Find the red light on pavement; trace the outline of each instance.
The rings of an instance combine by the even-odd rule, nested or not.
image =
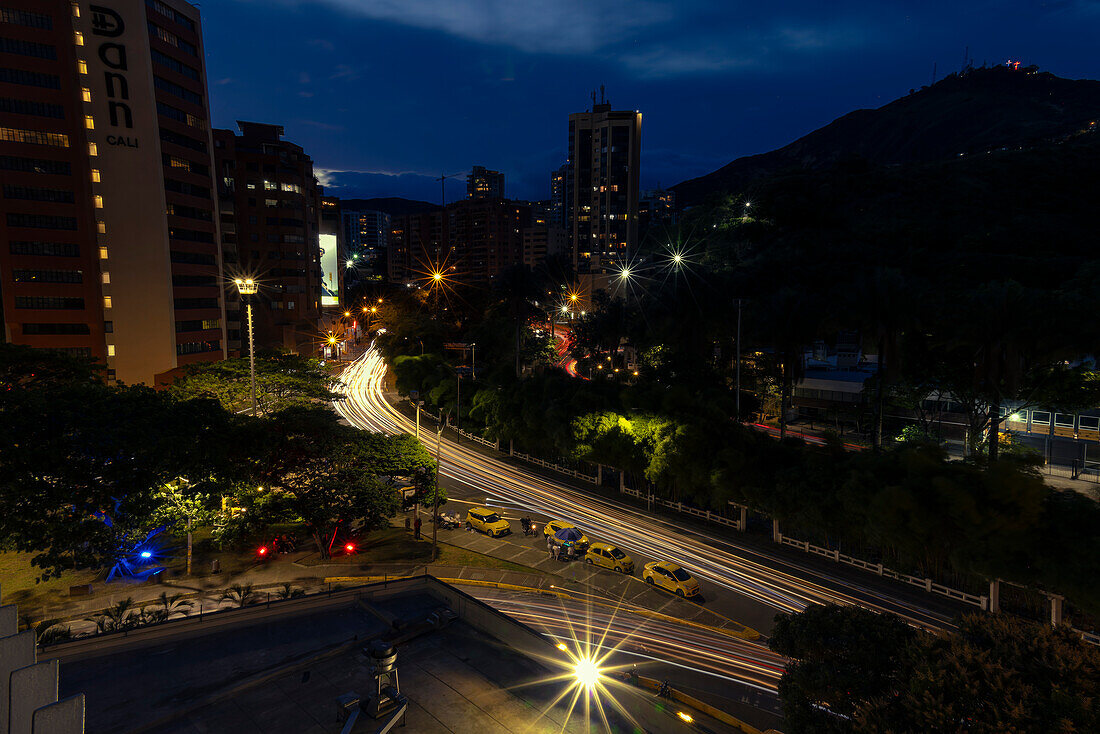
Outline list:
[[[258,548],[257,552],[261,557],[266,555],[268,551],[268,549],[266,546],[262,546]]]
[[[351,543],[345,544],[345,548],[348,553],[351,553],[355,551],[355,544]]]

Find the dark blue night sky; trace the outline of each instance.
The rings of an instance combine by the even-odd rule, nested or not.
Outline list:
[[[931,81],[934,62],[941,77],[962,67],[967,47],[975,65],[1017,59],[1069,78],[1100,78],[1100,0],[896,3],[889,0],[807,0],[800,2],[651,2],[644,0],[210,0],[202,4],[213,121],[217,127],[233,127],[236,119],[284,124],[287,137],[310,152],[329,193],[343,197],[402,196],[439,201],[439,186],[432,177],[462,172],[477,164],[505,171],[508,196],[535,199],[549,197],[549,172],[565,160],[568,113],[586,109],[592,89],[604,84],[612,106],[643,112],[642,187],[667,186],[714,169],[737,157],[777,148],[851,110],[879,106]],[[464,195],[464,183],[448,183],[448,200]]]

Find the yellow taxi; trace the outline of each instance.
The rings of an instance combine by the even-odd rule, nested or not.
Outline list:
[[[586,563],[611,569],[621,573],[632,574],[634,569],[634,561],[626,554],[616,546],[600,542],[596,542],[589,547],[585,556]]]
[[[674,593],[683,598],[689,598],[698,595],[700,589],[698,581],[689,573],[679,565],[670,562],[657,561],[646,564],[643,571],[643,578],[646,583],[653,585]]]
[[[563,520],[549,520],[544,526],[544,536],[554,536],[560,530],[566,528],[577,528],[573,524]],[[589,539],[582,534],[580,539],[576,544],[583,547],[589,546]]]
[[[472,507],[468,512],[465,523],[468,529],[474,529],[485,533],[493,537],[498,537],[511,533],[510,524],[495,511],[482,507]]]

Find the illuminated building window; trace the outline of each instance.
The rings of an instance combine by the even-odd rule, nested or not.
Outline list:
[[[73,17],[77,17],[77,18],[81,17],[80,8],[77,2],[71,2],[72,13]]]
[[[100,220],[97,223],[97,232],[101,234],[106,234],[106,226],[104,221]]]
[[[115,345],[111,344],[107,344],[107,357],[115,357]]]
[[[95,208],[103,208],[103,197],[100,195],[94,195],[94,200]]]
[[[85,102],[91,102],[91,93],[90,89],[86,87],[82,87],[82,100]]]
[[[94,118],[90,115],[85,115],[84,120],[86,129],[94,129]]]
[[[99,257],[104,260],[108,259],[108,247],[99,247]]]
[[[81,74],[88,74],[88,69],[86,61],[82,59],[78,59],[77,63],[78,67],[78,72]]]
[[[103,296],[104,309],[108,309],[112,308],[112,296]]]
[[[94,169],[94,167],[91,171],[91,180],[93,183],[97,183],[101,182],[101,175],[99,169]]]
[[[84,41],[83,34],[79,31],[74,31],[74,41],[75,45],[80,46],[84,46]]]
[[[89,156],[97,156],[98,153],[96,144],[93,142],[88,142],[88,152]]]
[[[110,276],[109,272],[105,271],[103,272],[102,273],[102,283],[105,284],[110,284]]]
[[[266,180],[264,182],[264,190],[275,190],[278,188],[276,183]]]

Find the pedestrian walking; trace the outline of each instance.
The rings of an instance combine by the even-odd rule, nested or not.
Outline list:
[[[552,536],[547,536],[547,548],[550,558],[553,559],[555,555],[555,550]]]
[[[417,540],[421,539],[421,531],[422,521],[419,515],[417,515],[414,521],[414,538]]]

